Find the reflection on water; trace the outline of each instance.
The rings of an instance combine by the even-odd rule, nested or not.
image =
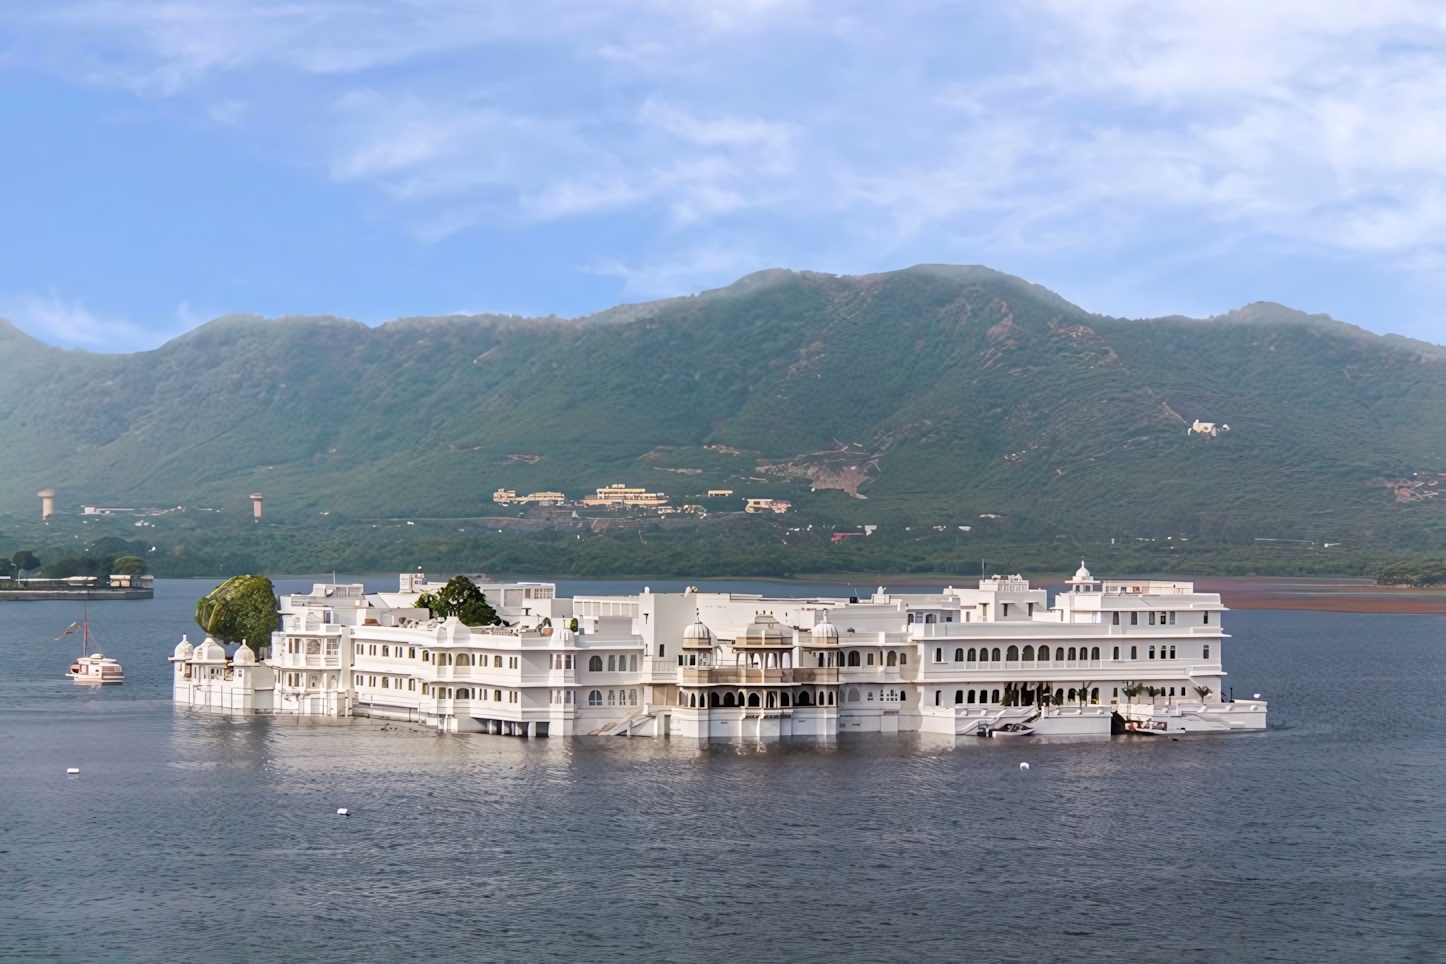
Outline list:
[[[1271,699],[1272,727],[1265,733],[1059,745],[927,736],[847,736],[835,743],[744,746],[614,738],[527,740],[479,735],[449,736],[398,723],[222,717],[172,710],[165,658],[210,582],[162,582],[156,601],[92,606],[105,651],[125,663],[127,683],[98,693],[63,679],[70,643],[51,640],[73,617],[66,603],[7,604],[0,608],[0,804],[6,912],[0,919],[0,959],[84,961],[703,960],[1320,960],[1439,959],[1445,943],[1442,796],[1441,617],[1232,612],[1229,685]]]

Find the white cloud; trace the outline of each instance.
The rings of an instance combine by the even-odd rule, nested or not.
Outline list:
[[[68,347],[79,347],[105,351],[128,350],[153,347],[158,341],[157,333],[123,318],[106,317],[93,312],[78,301],[68,300],[52,291],[45,295],[27,294],[0,300],[0,314],[8,317],[21,329],[42,340]]]

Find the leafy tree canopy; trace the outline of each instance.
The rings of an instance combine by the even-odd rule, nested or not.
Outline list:
[[[146,573],[146,566],[144,560],[140,557],[132,555],[125,555],[115,559],[112,569],[112,573],[126,575],[139,575]]]
[[[35,556],[31,550],[22,550],[16,552],[12,558],[12,563],[16,569],[22,572],[39,569],[43,566],[39,559]]]
[[[498,625],[503,624],[494,609],[488,604],[482,591],[467,577],[459,575],[452,577],[437,593],[422,593],[419,597],[416,606],[430,610],[433,617],[442,618],[455,615],[467,626]]]
[[[245,642],[259,655],[270,642],[270,634],[279,627],[278,602],[271,579],[263,576],[243,575],[229,578],[197,603],[196,622],[205,633],[224,643]]]

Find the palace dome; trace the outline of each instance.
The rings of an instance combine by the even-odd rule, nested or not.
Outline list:
[[[1081,565],[1074,575],[1074,581],[1082,582],[1089,581],[1093,581],[1091,574],[1082,561]]]
[[[781,645],[791,642],[788,632],[771,614],[757,614],[754,622],[745,629],[743,636],[746,645]]]
[[[214,662],[224,662],[226,658],[224,648],[212,638],[208,636],[195,651],[194,658],[199,661]]]
[[[705,624],[700,621],[696,621],[685,628],[682,635],[683,640],[712,640],[712,634],[710,630]]]
[[[249,646],[243,643],[237,650],[233,658],[233,663],[239,665],[246,665],[255,664],[257,661],[255,654]]]
[[[825,612],[822,621],[812,627],[811,634],[812,638],[816,640],[821,639],[836,641],[839,639],[839,633],[837,627],[828,620],[827,612]]]
[[[189,641],[187,636],[183,634],[183,638],[176,646],[173,653],[173,657],[177,659],[189,659],[192,655],[194,651],[194,647]]]

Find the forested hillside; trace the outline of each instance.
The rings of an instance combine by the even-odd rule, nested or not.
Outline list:
[[[726,289],[569,320],[488,316],[404,319],[374,328],[336,318],[221,318],[146,354],[100,355],[52,349],[0,323],[8,376],[0,385],[0,507],[21,521],[38,513],[37,489],[54,485],[63,514],[83,504],[209,507],[244,515],[250,491],[265,492],[269,521],[290,522],[332,514],[359,522],[401,517],[462,518],[495,514],[493,489],[560,489],[575,497],[614,481],[665,490],[675,503],[696,502],[710,486],[789,499],[809,525],[969,526],[1018,540],[1186,539],[1227,544],[1282,539],[1424,549],[1443,541],[1439,479],[1446,478],[1446,350],[1274,306],[1256,305],[1215,319],[1124,320],[1093,315],[1036,285],[980,267],[923,266],[864,278],[775,271],[751,275]],[[1213,438],[1187,431],[1196,419],[1230,426]]]

